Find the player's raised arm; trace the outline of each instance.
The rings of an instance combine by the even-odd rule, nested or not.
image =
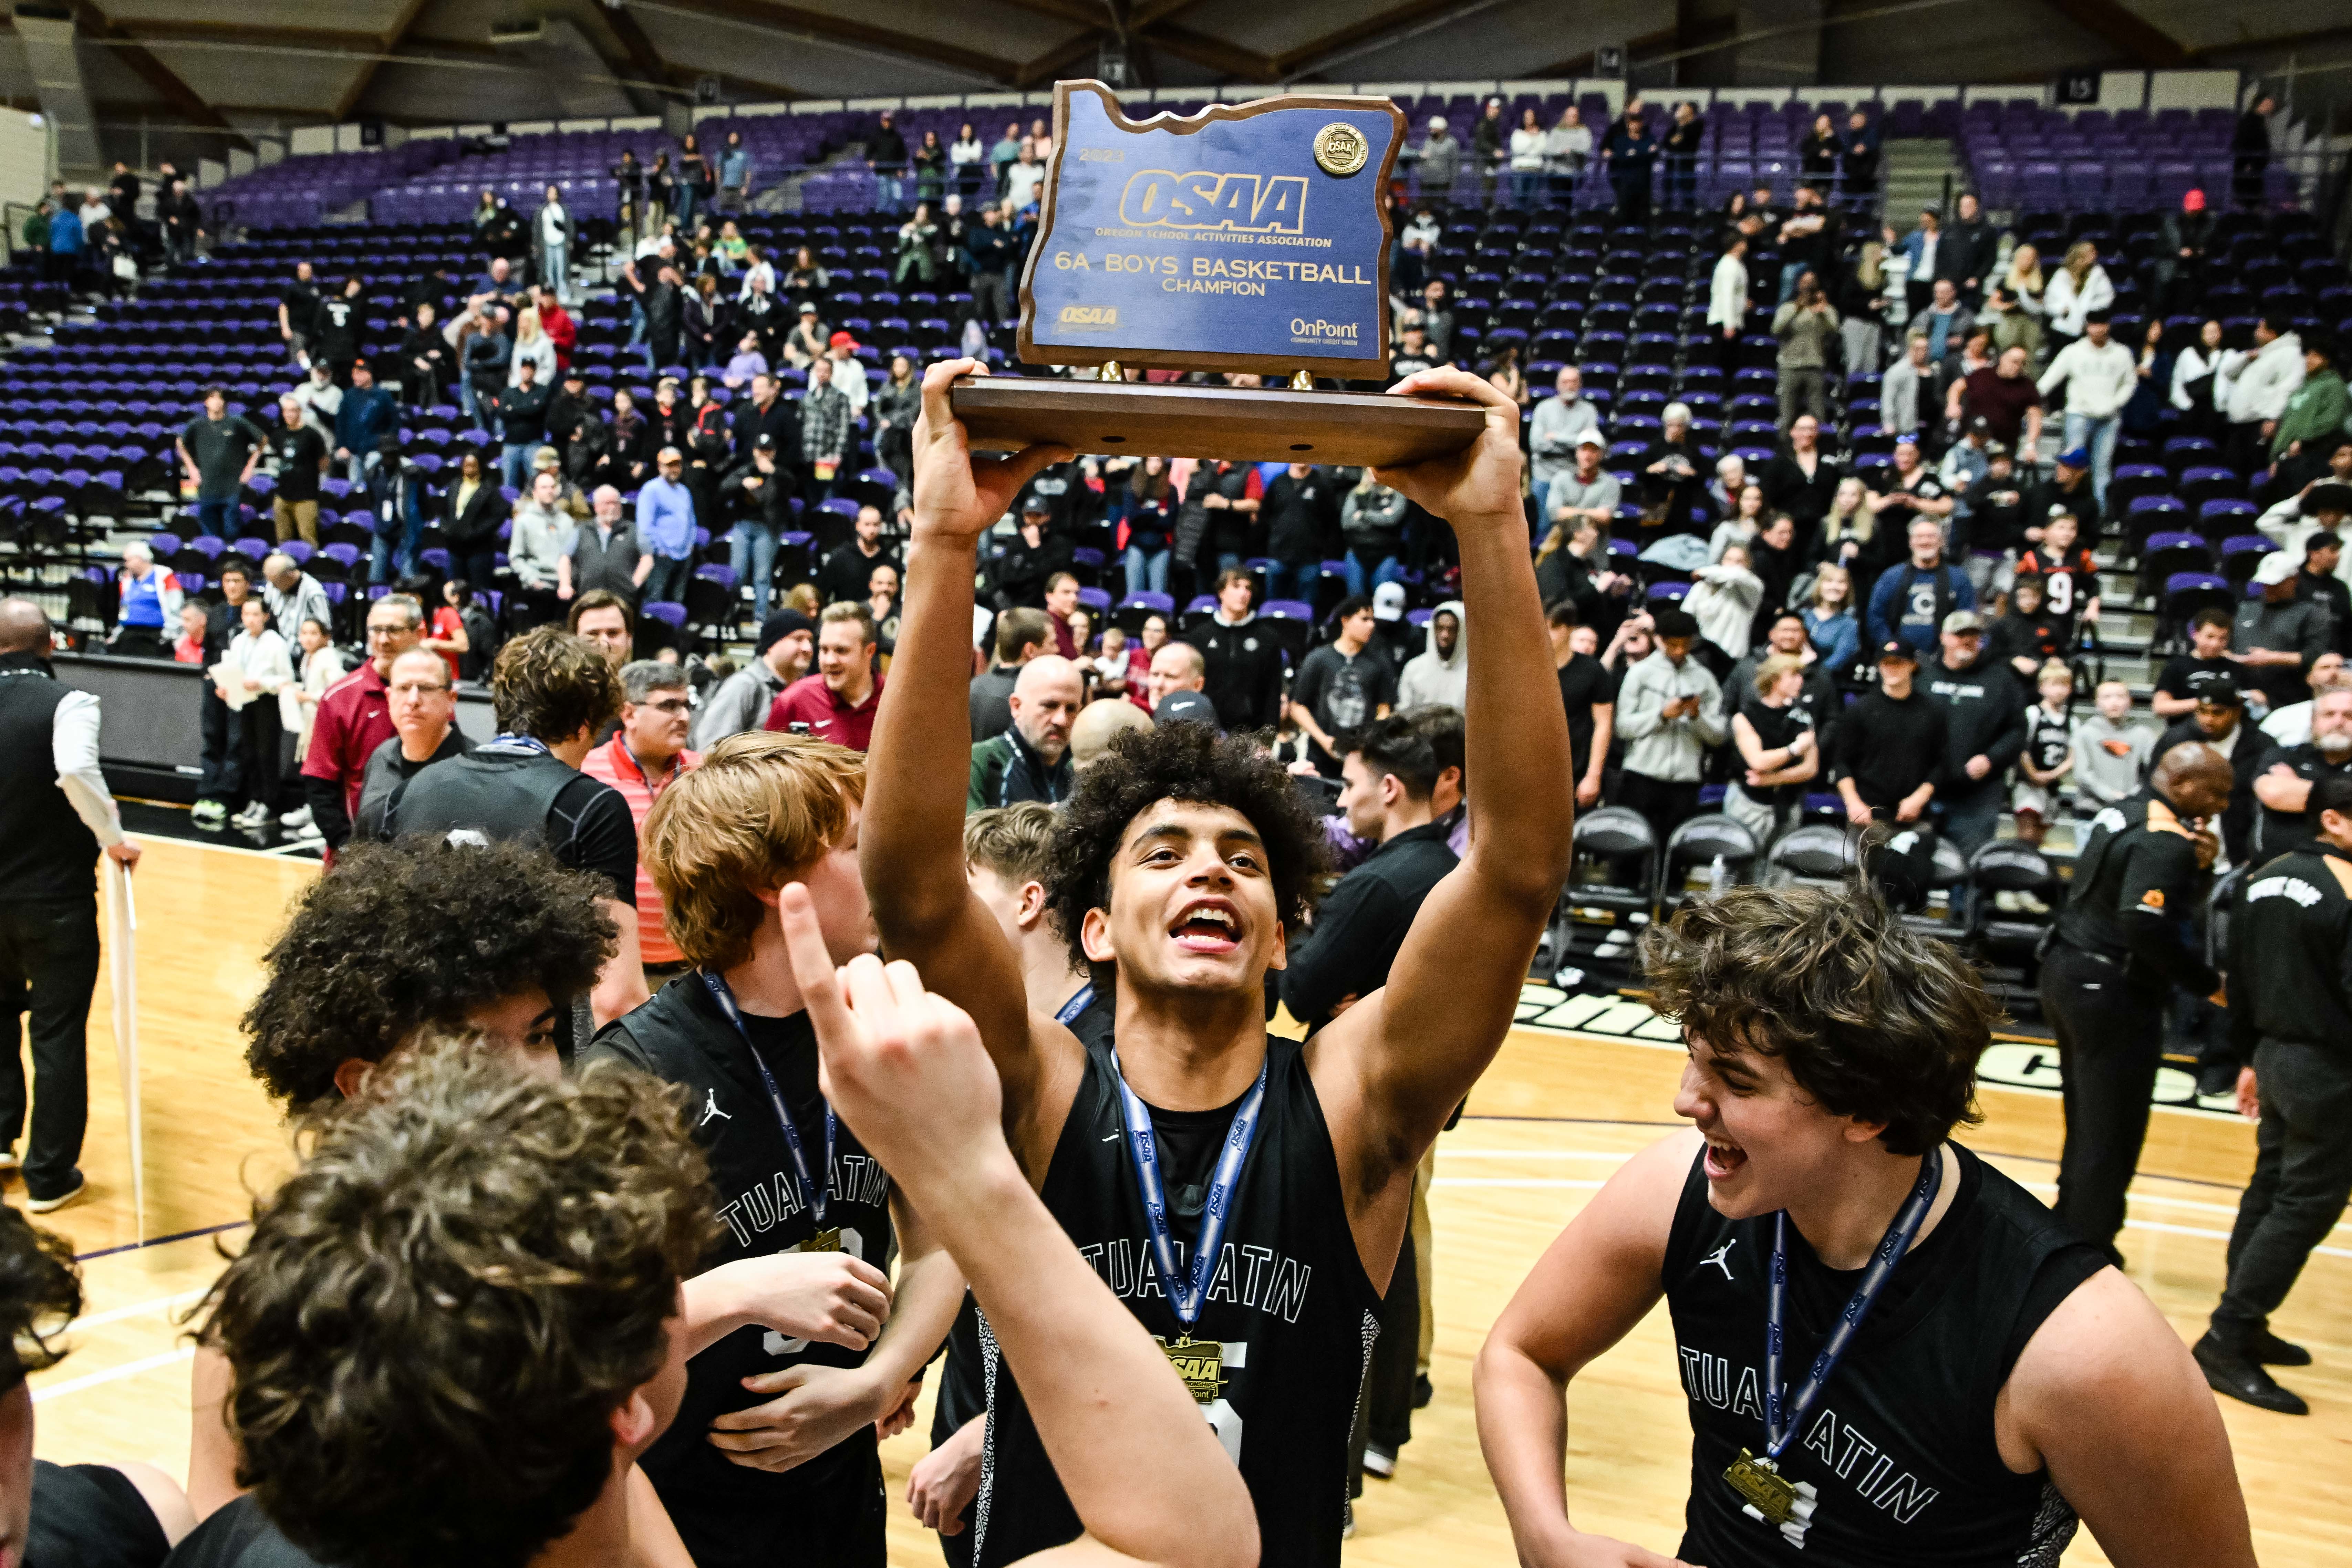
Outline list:
[[[1572,817],[1571,755],[1565,717],[1553,680],[1545,617],[1533,575],[1520,498],[1517,406],[1481,379],[1449,369],[1408,376],[1393,391],[1450,395],[1484,404],[1488,424],[1479,438],[1459,454],[1381,473],[1380,478],[1452,526],[1459,542],[1465,620],[1479,630],[1470,644],[1465,745],[1472,836],[1463,862],[1429,894],[1402,947],[1384,988],[1323,1032],[1324,1047],[1354,1053],[1363,1100],[1359,1127],[1365,1149],[1410,1147],[1416,1160],[1494,1056],[1512,1019],[1528,965],[1566,874]]]
[[[968,888],[961,846],[971,744],[968,690],[978,542],[1031,476],[1067,450],[1042,445],[1004,459],[975,458],[950,407],[950,388],[957,376],[983,370],[973,361],[933,363],[923,379],[923,414],[913,433],[913,514],[898,642],[869,752],[859,860],[885,952],[937,977],[941,992],[972,1015],[1006,1081],[1008,1101],[1018,1114],[1034,1101],[1030,1023],[1019,965],[991,916]]]
[[[1244,1483],[1163,1353],[1080,1254],[1022,1175],[1000,1131],[1000,1084],[970,1016],[925,985],[912,965],[862,956],[836,972],[805,891],[792,886],[780,901],[794,972],[819,1043],[825,1095],[866,1148],[877,1156],[966,1272],[1087,1535],[1030,1561],[1060,1563],[1132,1562],[1202,1568],[1249,1568],[1258,1558],[1257,1524]]]

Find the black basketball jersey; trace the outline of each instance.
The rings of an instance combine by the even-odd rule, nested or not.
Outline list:
[[[1701,1156],[1695,1156],[1674,1223],[1663,1273],[1694,1430],[1692,1482],[1680,1558],[1717,1568],[1800,1563],[1822,1568],[1872,1568],[1895,1563],[1929,1568],[2055,1568],[2078,1521],[2045,1473],[2017,1475],[2000,1460],[1994,1432],[1994,1402],[2029,1338],[2063,1300],[2106,1263],[2102,1253],[2072,1237],[2044,1205],[1955,1143],[1958,1193],[1941,1222],[1904,1257],[1778,1464],[1788,1480],[1815,1487],[1819,1498],[1797,1557],[1781,1530],[1747,1516],[1721,1477],[1744,1447],[1761,1456],[1767,1446],[1762,1385],[1773,1215],[1730,1221],[1709,1204]],[[1862,1275],[1825,1268],[1793,1226],[1788,1226],[1785,1378],[1801,1380]]]
[[[872,1508],[877,1440],[870,1424],[802,1466],[776,1473],[738,1465],[706,1439],[716,1417],[775,1398],[744,1389],[740,1379],[800,1364],[856,1368],[869,1352],[782,1336],[756,1325],[738,1330],[693,1358],[678,1416],[640,1461],[699,1564],[782,1562],[784,1545],[830,1539],[847,1531]],[[698,973],[688,973],[596,1036],[588,1058],[611,1057],[685,1089],[697,1141],[709,1157],[723,1233],[703,1267],[793,1250],[818,1232],[814,1212],[752,1055]],[[836,1129],[825,1229],[839,1228],[843,1249],[887,1272],[897,1245],[887,1205],[890,1179],[844,1121]],[[825,1111],[817,1083],[817,1047],[806,1014],[779,1019],[747,1014],[744,1020],[794,1120],[814,1183],[822,1180]]]
[[[2063,713],[2053,715],[2037,701],[2026,710],[2026,740],[2024,752],[2036,769],[2047,773],[2062,765],[2070,753],[2073,730],[2071,719]]]
[[[1365,1273],[1353,1237],[1330,1136],[1298,1042],[1269,1037],[1266,1089],[1252,1152],[1235,1191],[1219,1258],[1191,1336],[1220,1344],[1215,1396],[1202,1406],[1254,1497],[1265,1563],[1296,1568],[1338,1564],[1348,1502],[1349,1439],[1360,1385],[1378,1330],[1379,1294]],[[1119,1089],[1108,1042],[1088,1043],[1087,1068],[1041,1190],[1044,1201],[1083,1255],[1148,1330],[1171,1342],[1183,1333],[1161,1282],[1121,1113]],[[987,1568],[1076,1538],[1081,1530],[982,1314],[979,1324],[989,1429],[979,1492],[967,1514],[976,1563]],[[1178,1267],[1189,1268],[1192,1219],[1179,1156],[1166,1165]],[[1154,1130],[1171,1134],[1178,1118],[1154,1110]],[[1211,1156],[1222,1140],[1223,1121],[1204,1142]]]
[[[171,1543],[142,1493],[129,1478],[110,1466],[91,1464],[62,1466],[37,1458],[32,1462],[30,1503],[22,1559],[26,1568],[159,1568],[171,1551]]]

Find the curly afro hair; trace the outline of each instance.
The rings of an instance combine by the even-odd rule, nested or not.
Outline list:
[[[243,1019],[249,1068],[275,1098],[300,1109],[335,1093],[334,1071],[347,1058],[380,1062],[423,1025],[461,1026],[472,1010],[537,986],[558,1004],[591,990],[620,934],[598,902],[610,885],[597,877],[564,869],[546,849],[515,843],[469,847],[420,837],[390,844],[354,843],[339,853],[336,868],[310,887],[264,961],[268,975]]]
[[[1087,912],[1108,906],[1111,867],[1127,830],[1139,814],[1162,799],[1227,807],[1246,817],[1265,841],[1278,916],[1295,936],[1310,905],[1310,890],[1328,864],[1328,844],[1317,817],[1305,803],[1293,778],[1249,736],[1221,736],[1207,723],[1178,722],[1118,734],[1108,752],[1082,772],[1055,834],[1045,883],[1047,910],[1069,947],[1074,963],[1091,971],[1099,986],[1115,979],[1115,966],[1091,964],[1080,938]]]

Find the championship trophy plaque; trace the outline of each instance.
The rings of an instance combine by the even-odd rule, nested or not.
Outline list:
[[[1389,216],[1382,199],[1403,135],[1404,115],[1386,98],[1286,95],[1191,115],[1130,120],[1102,83],[1066,80],[1055,87],[1054,138],[1039,228],[1021,281],[1019,353],[1025,363],[1095,367],[1099,379],[965,376],[952,389],[952,408],[976,447],[999,450],[1053,441],[1084,451],[1392,467],[1460,450],[1477,437],[1486,418],[1479,406],[1454,400],[1315,390],[1314,378],[1387,379]],[[1137,367],[1248,373],[1265,379],[1261,387],[1126,382],[1122,371]]]

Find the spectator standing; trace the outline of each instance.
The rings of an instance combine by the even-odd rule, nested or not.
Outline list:
[[[1721,690],[1715,676],[1691,654],[1700,634],[1699,622],[1679,606],[1666,605],[1653,615],[1656,648],[1629,668],[1615,700],[1616,734],[1627,743],[1617,800],[1643,816],[1662,846],[1675,827],[1696,813],[1705,754],[1727,738]]]
[[[1973,314],[1958,298],[1956,285],[1948,279],[1937,279],[1929,285],[1929,298],[1925,310],[1914,313],[1911,332],[1927,336],[1929,362],[1939,366],[1962,348],[1975,325]]]
[[[1991,275],[1997,258],[1998,234],[1982,216],[1979,200],[1974,191],[1964,191],[1958,196],[1955,218],[1946,230],[1938,252],[1935,278],[1951,282],[1961,304],[1972,309],[1982,301],[1985,280]]]
[[[1915,671],[1921,653],[1937,647],[1941,626],[1953,612],[1975,609],[1975,592],[1963,569],[1945,562],[1941,523],[1935,517],[1913,517],[1907,530],[1908,559],[1901,565],[1881,573],[1873,589],[1866,616],[1869,644],[1882,649],[1888,642],[1902,641],[1912,650],[1912,667]],[[1878,527],[1891,527],[1891,518],[1882,514]]]
[[[1053,627],[1042,609],[1017,607],[999,613],[993,626],[994,663],[969,683],[968,713],[974,740],[990,739],[1011,725],[1010,698],[1022,667],[1055,648]]]
[[[1187,634],[1203,666],[1203,691],[1213,704],[1222,726],[1227,730],[1274,730],[1285,713],[1282,693],[1286,658],[1280,643],[1257,619],[1252,608],[1254,584],[1249,572],[1234,565],[1220,572],[1216,588],[1218,603],[1208,622]]]
[[[1592,132],[1581,121],[1580,110],[1572,103],[1562,110],[1559,120],[1546,132],[1545,163],[1548,187],[1547,201],[1573,210],[1575,189],[1591,161],[1593,149]]]
[[[1907,263],[1906,288],[1907,313],[1915,316],[1924,311],[1931,299],[1933,279],[1937,272],[1942,239],[1940,210],[1931,205],[1921,210],[1917,226],[1896,244],[1896,251]],[[1891,239],[1891,225],[1886,232]]]
[[[610,484],[599,486],[592,495],[592,518],[574,531],[569,547],[556,562],[556,597],[560,603],[570,604],[578,596],[600,590],[635,601],[652,568],[652,559],[638,540],[635,524],[625,515],[620,492]]]
[[[2063,440],[2066,448],[2089,450],[2093,489],[2098,505],[2104,510],[2123,408],[2137,388],[2137,367],[2131,351],[2110,338],[2110,321],[2105,310],[2094,310],[2085,317],[2083,338],[2060,351],[2037,384],[2045,398],[2063,384],[2066,388]]]
[[[387,678],[394,658],[418,646],[425,622],[421,603],[406,594],[391,594],[370,605],[365,622],[368,658],[321,697],[301,771],[313,821],[331,853],[348,841],[368,761],[379,746],[394,733],[389,712]]]
[[[729,736],[761,728],[770,708],[785,689],[806,674],[814,658],[815,622],[796,609],[785,607],[775,610],[762,622],[755,646],[755,657],[714,688],[702,702],[694,720],[691,739],[697,750],[706,751]]]
[[[1416,161],[1418,188],[1423,199],[1443,203],[1451,201],[1460,171],[1463,153],[1460,142],[1453,135],[1444,116],[1433,116],[1429,119],[1427,133],[1419,150]]]
[[[831,496],[837,475],[849,465],[855,413],[846,393],[833,384],[834,361],[819,358],[808,368],[808,386],[801,403],[800,418],[802,439],[801,453],[804,467],[803,499],[812,505]]]
[[[0,1067],[0,1134],[11,1157],[26,1121],[26,1079],[17,1044],[20,1016],[33,1061],[33,1117],[22,1163],[27,1210],[48,1213],[79,1197],[86,1184],[78,1164],[87,1121],[87,1018],[99,973],[100,943],[94,867],[101,851],[130,871],[141,852],[121,832],[119,812],[100,767],[100,699],[59,684],[51,667],[54,634],[46,613],[28,598],[0,597],[0,881],[9,895],[0,905],[0,964],[11,979],[5,990],[6,1047]]]
[[[2347,397],[2346,383],[2335,363],[2339,350],[2333,339],[2315,331],[2300,340],[2304,356],[2304,376],[2275,421],[2267,456],[2273,462],[2300,454],[2306,444],[2317,447],[2341,437],[2352,417],[2352,397]]]
[[[296,680],[288,645],[272,626],[267,605],[250,598],[241,607],[241,625],[222,662],[208,672],[222,700],[236,716],[238,754],[248,803],[228,821],[239,827],[255,831],[274,819],[279,810],[283,727],[278,694]]]
[[[470,449],[460,458],[458,476],[445,493],[441,528],[452,554],[452,571],[470,582],[493,582],[499,530],[507,510],[501,491],[484,471],[479,457]]]
[[[2259,208],[2263,205],[2272,150],[2268,121],[2276,109],[2276,100],[2265,92],[2239,116],[2231,138],[2233,201],[2242,208]]]
[[[542,204],[533,216],[532,230],[540,279],[555,291],[559,300],[568,300],[570,290],[569,257],[573,229],[572,216],[562,202],[559,187],[551,182],[544,187]]]
[[[2042,300],[2050,339],[2059,345],[2059,352],[2084,333],[2092,312],[2111,310],[2116,298],[2114,284],[2099,261],[2096,244],[2087,239],[2075,242],[2065,253],[2062,266],[2050,275]]]
[[[2190,715],[2173,723],[2156,742],[2155,754],[2163,758],[2179,745],[2201,746],[2221,758],[2229,769],[2230,786],[2224,806],[2216,814],[2224,854],[2231,864],[2245,864],[2252,854],[2258,801],[2254,788],[2272,749],[2266,739],[2247,720],[2243,689],[2227,676],[2200,677],[2193,683],[2198,704]]]
[[[2008,793],[2008,774],[2025,747],[2027,692],[2006,665],[1983,654],[1983,620],[1972,610],[1957,610],[1945,616],[1940,631],[1940,658],[1923,672],[1927,689],[1946,710],[1946,748],[1937,801],[1941,829],[1965,857],[1993,838]]]
[[[267,448],[268,437],[247,418],[226,413],[226,389],[215,384],[204,389],[202,415],[184,426],[175,444],[189,487],[194,489],[199,529],[205,533],[223,538],[233,536],[237,499]]]
[[[319,542],[318,522],[320,483],[330,459],[325,438],[304,419],[302,401],[291,392],[279,398],[281,423],[270,429],[268,445],[274,470],[272,506],[276,540],[282,544],[299,533],[305,542],[315,548]]]
[[[289,646],[298,637],[304,619],[331,620],[331,606],[321,584],[283,552],[272,552],[262,563],[263,596],[279,635]]]
[[[818,670],[788,686],[772,702],[763,725],[766,730],[782,731],[794,730],[860,752],[867,750],[885,681],[874,671],[876,634],[869,607],[861,600],[846,600],[825,606],[819,617],[815,647]]]
[[[344,466],[346,480],[355,489],[363,487],[381,460],[383,437],[398,434],[398,407],[390,392],[375,384],[369,361],[355,357],[348,366],[349,384],[335,413],[333,458]]]
[[[609,741],[590,750],[580,764],[581,772],[617,791],[626,803],[641,848],[635,866],[635,913],[638,946],[648,987],[656,991],[688,968],[666,931],[663,900],[643,857],[642,843],[649,813],[667,787],[703,760],[687,744],[692,714],[692,692],[683,667],[656,659],[631,662],[619,671],[623,691],[619,728]]]
[[[122,547],[123,565],[117,574],[118,604],[115,627],[109,639],[105,650],[121,657],[155,658],[166,658],[165,629],[177,624],[184,595],[174,574],[156,565],[151,547],[142,540],[131,540]]]
[[[388,838],[384,818],[390,801],[408,779],[433,763],[472,752],[475,743],[457,727],[453,675],[441,657],[420,647],[402,654],[392,661],[385,695],[394,735],[382,742],[367,759],[351,826],[353,837],[365,843]]]
[[[1706,323],[1712,335],[1723,345],[1722,353],[1727,354],[1743,332],[1749,305],[1749,274],[1746,259],[1752,237],[1747,226],[1734,228],[1726,237],[1726,247],[1712,271]]]
[[[1785,433],[1800,413],[1811,414],[1817,421],[1827,417],[1826,377],[1833,343],[1837,341],[1840,318],[1822,289],[1819,280],[1809,274],[1799,279],[1795,296],[1777,309],[1772,328],[1780,343],[1778,357],[1780,425]]]
[[[1600,802],[1606,763],[1614,734],[1614,693],[1617,679],[1591,653],[1576,647],[1579,623],[1575,606],[1565,599],[1552,603],[1548,611],[1548,631],[1570,731],[1571,752],[1571,786],[1579,810],[1591,807]]]
[[[1822,761],[1811,710],[1801,701],[1807,679],[1804,660],[1791,654],[1775,653],[1757,662],[1730,719],[1731,738],[1743,765],[1741,776],[1727,784],[1723,810],[1750,830],[1759,847],[1768,846],[1779,831],[1795,821],[1801,808],[1805,783],[1818,775]]]
[[[2352,688],[2335,683],[2322,689],[2315,670],[2315,694],[2306,721],[2308,739],[2292,745],[2269,745],[2251,786],[2260,810],[2253,855],[2258,861],[2312,847],[2317,837],[2319,813],[2312,808],[2315,785],[2326,777],[2352,778]],[[2269,737],[2265,735],[2247,738],[2259,750]]]
[[[1267,595],[1270,601],[1287,598],[1311,601],[1323,561],[1334,551],[1340,510],[1336,489],[1328,475],[1306,462],[1292,462],[1265,486],[1259,516],[1266,531],[1266,552],[1275,564],[1267,569]]]
[[[886,564],[903,572],[903,561],[883,541],[883,519],[879,508],[861,505],[853,524],[853,536],[825,556],[818,570],[814,584],[823,603],[861,599],[866,595],[875,568]]]
[[[2257,467],[2273,441],[2276,427],[2303,379],[2305,358],[2300,338],[2288,316],[2268,310],[2255,322],[2251,351],[2229,350],[2221,355],[2215,380],[2214,401],[2229,423],[2229,437],[2223,454],[2230,464],[2244,472]]]
[[[1666,204],[1670,211],[1692,211],[1696,204],[1696,166],[1705,147],[1706,124],[1693,102],[1685,99],[1675,105],[1662,147],[1665,161]]]
[[[876,205],[880,211],[896,212],[901,206],[904,195],[904,178],[908,162],[908,147],[892,111],[885,109],[878,116],[877,124],[866,138],[866,161],[877,180]]]
[[[1598,432],[1601,424],[1595,405],[1582,395],[1581,375],[1577,365],[1562,365],[1555,378],[1555,395],[1537,401],[1529,423],[1530,481],[1536,496],[1542,498],[1554,479],[1577,466],[1579,438],[1588,432]]]
[[[1659,149],[1655,135],[1646,129],[1638,98],[1628,101],[1624,112],[1613,122],[1602,144],[1601,153],[1614,197],[1616,216],[1620,223],[1644,226],[1649,219],[1652,198],[1653,166]]]
[[[1340,532],[1346,546],[1343,566],[1349,594],[1360,594],[1402,579],[1404,570],[1402,563],[1404,528],[1411,507],[1402,493],[1381,484],[1369,466],[1356,486],[1348,492],[1341,504]]]
[[[1451,599],[1434,607],[1425,627],[1426,649],[1407,662],[1398,678],[1395,702],[1399,710],[1438,706],[1465,710],[1467,700],[1466,616],[1462,602]]]
[[[1879,131],[1864,110],[1852,110],[1840,146],[1841,193],[1850,199],[1860,198],[1866,200],[1876,195],[1881,153]]]
[[[682,603],[692,571],[697,523],[693,492],[683,481],[684,458],[676,447],[665,447],[656,456],[656,477],[639,489],[635,530],[640,545],[654,563],[641,581],[642,603]]]
[[[529,493],[515,502],[508,542],[509,564],[524,604],[517,608],[520,625],[535,625],[554,617],[559,577],[558,562],[566,555],[577,528],[571,513],[561,504],[562,482],[557,473],[543,469],[533,477]]]
[[[2263,693],[2266,711],[2301,701],[2311,694],[2306,676],[2316,659],[2328,649],[2329,618],[2325,604],[2297,596],[2298,566],[2284,550],[2264,554],[2252,579],[2259,595],[2242,605],[2233,617],[2230,657],[2241,668],[2243,681]]]
[[[1874,821],[1910,824],[1921,822],[1935,794],[1948,749],[1948,719],[1946,707],[1915,688],[1918,661],[1911,642],[1888,638],[1877,649],[1878,689],[1867,693],[1848,710],[1838,729],[1835,750],[1839,789],[1850,822],[1864,826]]]
[[[793,490],[790,475],[778,468],[776,437],[762,434],[754,439],[751,460],[730,469],[719,484],[721,513],[734,520],[729,531],[730,563],[739,585],[748,584],[753,589],[755,622],[765,624],[772,594],[774,563],[779,540],[791,528]]]
[[[1128,595],[1168,592],[1172,539],[1172,519],[1177,499],[1166,458],[1152,453],[1135,465],[1128,478],[1123,568]],[[1354,542],[1346,524],[1356,513],[1358,491],[1351,491],[1342,509],[1342,533]]]
[[[1288,716],[1310,740],[1308,757],[1326,778],[1339,777],[1342,735],[1390,711],[1396,700],[1397,679],[1384,656],[1368,651],[1378,626],[1369,600],[1353,595],[1342,600],[1331,615],[1334,640],[1310,651],[1300,666],[1288,702]],[[1226,729],[1240,728],[1228,719]]]
[[[1983,419],[1988,437],[2009,447],[2020,460],[2030,463],[2038,460],[2042,420],[2042,390],[2028,374],[2031,352],[2021,344],[1999,348],[1993,365],[1974,370],[1952,383],[1944,406],[1947,417],[1966,428],[1969,420]],[[2069,447],[2084,444],[2074,438],[2070,426],[2064,443]]]
[[[1067,799],[1076,779],[1069,752],[1070,732],[1085,700],[1080,670],[1068,658],[1049,654],[1030,660],[1021,668],[1008,700],[1009,727],[971,745],[966,805],[967,812],[1031,802],[1057,805]]]
[[[520,489],[528,478],[530,454],[546,440],[546,422],[552,393],[539,381],[540,364],[535,357],[517,357],[511,367],[511,384],[495,391],[489,401],[500,425],[502,478],[508,486]]]
[[[1927,336],[1916,331],[1906,338],[1906,357],[1888,369],[1882,377],[1880,419],[1883,430],[1899,437],[1916,434],[1932,415],[1935,367],[1929,355]]]
[[[2074,784],[2081,798],[2094,811],[2119,804],[2137,791],[2154,751],[2154,734],[2149,727],[2131,721],[2132,694],[2128,685],[2119,680],[2102,681],[2095,694],[2095,711],[2075,727],[2071,748]]]

